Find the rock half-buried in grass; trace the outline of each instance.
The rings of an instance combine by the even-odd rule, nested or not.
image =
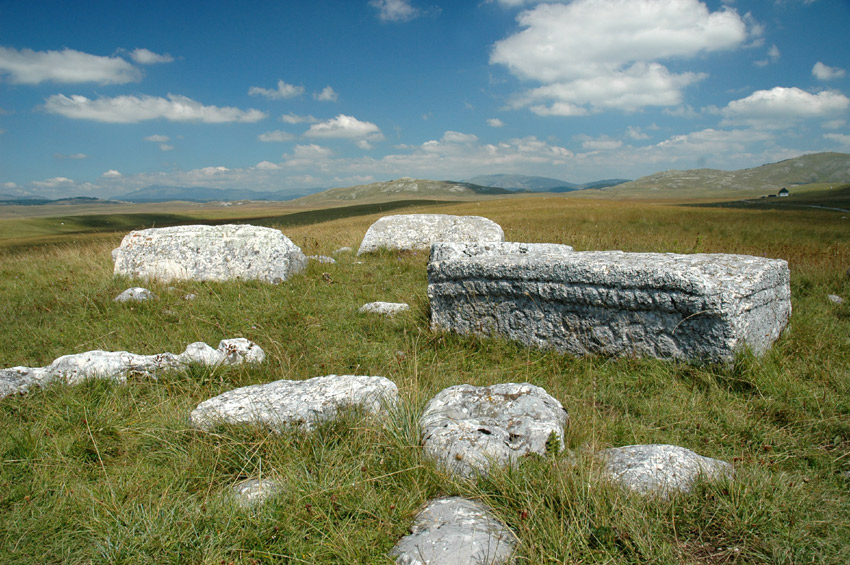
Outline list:
[[[451,497],[432,500],[416,516],[410,534],[401,539],[391,551],[390,556],[395,558],[398,565],[455,565],[478,564],[494,565],[508,562],[517,543],[516,535],[492,515],[490,509],[483,503],[458,497]]]
[[[486,387],[477,387],[467,384],[450,387],[442,391],[429,401],[420,420],[425,455],[434,460],[451,473],[470,478],[478,474],[486,475],[492,465],[505,466],[516,463],[519,458],[531,453],[545,455],[548,450],[562,451],[564,442],[563,430],[568,418],[567,412],[558,401],[541,388],[527,383],[504,383]]]
[[[204,430],[210,430],[221,424],[250,424],[269,428],[276,431],[291,429],[310,431],[317,425],[335,418],[341,409],[359,407],[369,414],[383,414],[399,400],[396,384],[381,376],[327,375],[302,381],[281,380],[269,383],[247,386],[229,391],[200,403],[189,415],[192,426]]]
[[[191,343],[183,353],[176,355],[169,352],[151,355],[142,355],[121,351],[116,352],[97,350],[59,357],[48,366],[35,368],[19,366],[0,370],[0,399],[12,394],[24,393],[34,386],[44,387],[53,382],[60,381],[73,385],[94,378],[109,379],[124,383],[129,376],[154,377],[159,371],[179,369],[191,364],[197,364],[209,366],[234,365],[245,362],[260,363],[265,359],[265,354],[259,346],[244,338],[221,340],[217,350],[202,342]]]
[[[653,444],[649,445],[634,445],[603,450],[597,455],[603,464],[603,472],[611,480],[624,487],[640,494],[655,495],[665,498],[680,492],[686,493],[690,491],[697,480],[713,480],[721,478],[730,478],[734,475],[732,466],[727,462],[702,456],[688,449],[674,445]]]

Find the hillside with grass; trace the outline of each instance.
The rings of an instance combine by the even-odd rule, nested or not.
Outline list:
[[[403,177],[394,180],[328,190],[293,200],[294,205],[308,206],[344,204],[354,201],[361,203],[419,199],[444,200],[468,200],[510,194],[510,190],[497,187],[486,187],[465,182],[441,181]]]
[[[850,154],[838,153],[815,153],[757,167],[733,171],[712,169],[672,170],[660,172],[603,190],[610,197],[646,196],[667,197],[676,196],[686,198],[713,197],[757,197],[771,193],[775,194],[784,186],[790,190],[796,186],[816,183],[840,185],[850,182]]]
[[[76,386],[58,384],[0,401],[0,563],[393,563],[386,553],[409,531],[414,514],[434,496],[458,495],[484,502],[518,536],[516,563],[850,563],[850,359],[850,232],[845,213],[820,209],[752,209],[687,207],[656,201],[628,202],[543,195],[406,207],[408,211],[484,216],[500,223],[510,241],[569,243],[578,250],[739,253],[785,259],[791,270],[792,317],[781,337],[762,358],[742,353],[728,366],[631,358],[572,357],[496,339],[465,337],[430,330],[425,252],[383,252],[359,257],[340,252],[334,265],[311,262],[305,272],[278,286],[254,282],[202,283],[195,282],[147,283],[113,276],[111,255],[125,231],[89,231],[15,246],[17,218],[0,220],[6,230],[0,250],[0,367],[46,365],[61,355],[99,349],[147,354],[182,351],[190,342],[246,337],[264,349],[268,359],[259,366],[199,367],[116,383],[95,379]],[[461,383],[487,385],[525,381],[542,387],[568,410],[563,452],[524,458],[517,467],[472,480],[453,478],[422,456],[418,419],[427,401],[443,388]],[[200,402],[233,388],[283,379],[300,380],[331,374],[379,375],[396,382],[402,401],[386,422],[377,424],[354,410],[308,434],[229,425],[204,433],[189,426],[189,414]],[[679,445],[735,465],[734,480],[699,484],[693,492],[664,499],[633,495],[602,480],[593,454],[601,448],[650,443]],[[344,245],[356,249],[369,226],[389,210],[339,206],[329,211],[244,209],[243,222],[265,215],[263,223],[280,229],[308,254],[330,255]],[[245,479],[270,477],[285,486],[261,506],[241,508],[232,500],[232,486]],[[412,309],[388,320],[356,313],[361,305],[375,300],[410,303]],[[175,221],[239,220],[237,208],[199,209],[182,207]],[[135,305],[112,301],[122,290],[140,284],[149,287],[159,299]]]

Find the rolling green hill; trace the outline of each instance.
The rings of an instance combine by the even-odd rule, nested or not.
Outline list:
[[[462,199],[467,200],[485,196],[511,194],[511,190],[495,187],[486,187],[465,182],[424,180],[407,177],[404,177],[390,181],[333,189],[293,200],[291,204],[312,206],[322,204],[344,203],[355,201],[359,203],[398,200],[423,199]]]
[[[832,183],[836,185],[850,182],[850,154],[838,153],[815,153],[752,168],[730,171],[712,169],[670,170],[657,173],[603,190],[608,196],[659,196],[670,197],[759,196],[777,192],[780,188],[816,183]]]

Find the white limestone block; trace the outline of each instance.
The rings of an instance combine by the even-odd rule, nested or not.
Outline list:
[[[307,259],[303,252],[279,230],[249,225],[189,225],[132,231],[123,238],[121,245],[112,252],[114,263],[114,274],[143,279],[217,281],[238,280],[259,280],[275,284],[283,282],[306,267]]]

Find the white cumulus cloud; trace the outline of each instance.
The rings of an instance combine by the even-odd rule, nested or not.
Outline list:
[[[148,64],[169,63],[174,61],[174,57],[168,54],[159,54],[144,48],[138,48],[130,53],[130,57],[137,63],[142,64]]]
[[[505,125],[503,121],[497,118],[491,118],[487,120],[487,124],[491,127],[498,128],[502,127]]]
[[[379,141],[385,139],[377,125],[373,123],[361,121],[351,116],[341,114],[333,118],[323,122],[312,125],[304,135],[308,137],[330,139],[328,138],[349,139],[356,140],[363,139],[370,141]]]
[[[836,78],[840,78],[845,76],[846,72],[843,68],[830,67],[819,61],[814,66],[811,74],[820,80],[830,80]]]
[[[338,100],[338,95],[331,86],[326,86],[322,91],[314,94],[314,98],[320,101],[327,101],[334,102]]]
[[[165,119],[170,121],[214,123],[235,122],[256,122],[266,118],[266,113],[254,109],[244,110],[232,107],[208,106],[184,96],[169,94],[167,98],[143,95],[139,96],[130,95],[92,99],[79,95],[67,96],[58,93],[47,98],[44,107],[48,112],[75,119],[84,119],[112,123],[135,123],[146,120]]]
[[[823,137],[829,140],[837,143],[846,147],[850,148],[850,135],[846,134],[840,134],[830,133],[823,136]]]
[[[540,115],[583,115],[594,109],[607,108],[634,110],[647,106],[670,106],[680,104],[684,87],[704,78],[702,73],[673,73],[658,61],[666,59],[685,59],[709,52],[741,46],[747,36],[746,24],[732,9],[712,12],[699,0],[577,0],[568,4],[541,4],[520,14],[517,18],[522,30],[494,44],[490,58],[490,63],[504,65],[518,78],[537,82],[543,85],[518,97],[515,106],[529,106]]]
[[[607,137],[597,138],[598,139],[587,138],[582,141],[582,148],[589,151],[605,151],[617,149],[623,145],[622,141],[608,138]]]
[[[281,169],[280,165],[273,163],[269,161],[262,161],[256,164],[255,168],[259,170],[271,171]]]
[[[163,135],[151,135],[144,138],[145,141],[160,143],[168,142],[171,139],[167,136]]]
[[[292,113],[281,115],[281,121],[291,124],[310,123],[316,123],[320,121],[311,115],[301,116]]]
[[[258,138],[260,141],[268,143],[273,142],[284,142],[289,141],[294,139],[294,135],[291,134],[282,130],[275,130],[273,131],[265,132],[259,135]]]
[[[255,86],[250,87],[249,91],[249,95],[258,95],[263,96],[269,99],[288,99],[297,97],[302,95],[305,90],[303,86],[290,85],[282,80],[278,80],[277,87],[276,89],[268,89]]]
[[[122,178],[123,176],[120,172],[114,169],[111,169],[106,171],[100,175],[104,178],[111,179],[115,179]]]
[[[760,90],[742,99],[732,101],[720,111],[723,116],[722,125],[746,125],[766,129],[779,129],[790,126],[802,119],[819,118],[834,118],[847,110],[850,105],[850,99],[837,91],[825,91],[813,94],[798,88],[775,87],[769,90]]]
[[[369,5],[378,10],[378,17],[381,21],[388,22],[402,22],[414,19],[420,15],[420,11],[411,5],[409,0],[370,0]]]
[[[78,83],[93,82],[103,84],[123,84],[140,80],[142,72],[121,57],[94,55],[66,48],[60,51],[35,51],[31,49],[16,50],[12,48],[0,47],[0,76],[7,75],[11,83],[35,85],[44,82],[69,83]]]

